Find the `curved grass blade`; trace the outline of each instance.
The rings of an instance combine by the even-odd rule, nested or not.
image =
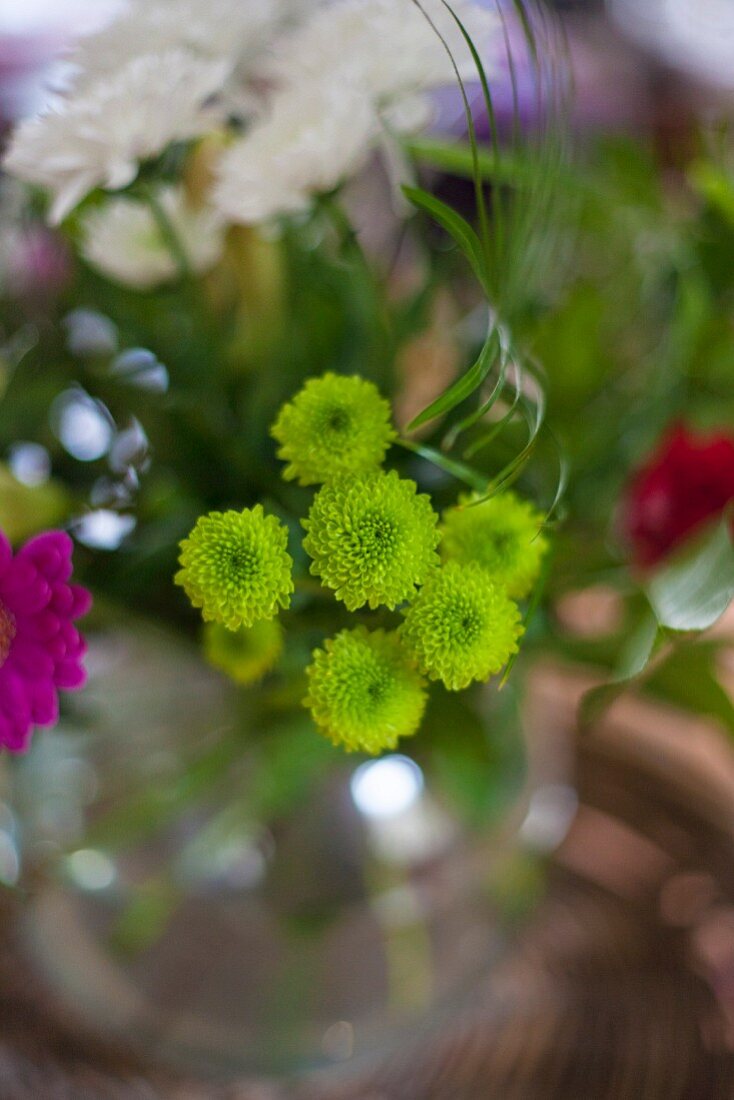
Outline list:
[[[507,359],[501,355],[498,375],[487,398],[482,403],[480,407],[453,426],[447,434],[442,445],[442,449],[447,451],[452,449],[460,435],[472,427],[490,412],[503,392],[506,380],[508,365]]]
[[[479,439],[464,451],[463,457],[468,460],[472,459],[483,449],[489,446],[502,432],[516,415],[519,402],[519,395],[516,390],[513,400],[506,413],[487,430],[483,433]]]
[[[487,483],[485,478],[484,496],[475,503],[479,504],[511,486],[517,480],[532,456],[538,444],[541,423],[537,428],[531,428],[528,440],[519,452],[498,472],[496,476]],[[522,398],[520,402],[521,407],[527,404]],[[529,415],[525,418],[530,421],[531,417]]]
[[[426,445],[401,438],[395,441],[400,446],[423,458],[458,480],[463,482],[471,488],[478,492],[483,492],[486,487],[486,475],[459,461],[449,457],[436,449]]]
[[[504,415],[489,428],[482,432],[481,436],[465,449],[463,453],[465,459],[470,459],[492,443],[515,416],[522,396],[522,386],[521,382],[522,374],[519,364],[515,363],[514,368],[515,383],[512,401]]]
[[[498,343],[499,365],[498,376],[489,394],[479,406],[451,428],[443,443],[442,449],[449,450],[453,447],[460,435],[471,428],[490,412],[492,408],[503,392],[510,360],[510,345],[503,330],[498,326],[496,330]]]
[[[475,166],[471,148],[463,143],[451,144],[431,137],[417,137],[409,140],[404,147],[416,159],[424,162],[434,168],[466,178],[473,178]],[[502,152],[499,157],[480,148],[478,152],[478,167],[483,182],[510,184],[519,188],[534,183],[534,169],[529,159],[513,152],[512,156]]]
[[[478,166],[479,149],[473,115],[465,85],[455,59],[447,42],[428,13],[419,0],[412,0],[441,42],[449,58],[460,91],[474,163],[473,180],[482,243],[485,256],[489,256],[489,226],[486,202],[482,185],[481,175]],[[446,0],[442,0],[446,8],[453,14]]]
[[[552,517],[558,508],[565,494],[570,474],[570,465],[564,451],[553,432],[546,424],[545,427],[547,434],[553,443],[558,457],[559,469],[556,491],[553,499],[546,513],[545,526],[549,525]]]
[[[450,411],[473,394],[488,376],[494,364],[498,348],[494,346],[498,338],[496,329],[492,327],[475,363],[443,393],[411,421],[407,427],[407,431],[412,431],[427,422]]]
[[[498,162],[500,158],[499,140],[496,114],[484,66],[473,41],[461,20],[447,0],[442,0],[443,5],[456,24],[469,50],[481,85],[483,98],[489,124],[493,158]],[[493,225],[494,233],[491,241],[488,233],[483,233],[488,261],[491,255],[493,260],[488,273],[489,281],[495,283],[492,290],[495,300],[499,300],[500,288],[496,281],[491,278],[493,266],[496,274],[501,269],[498,261],[504,250],[504,215],[501,195],[495,195],[493,203]],[[474,159],[474,167],[473,178],[480,208],[480,216],[486,217],[486,205],[477,153]],[[472,142],[472,149],[476,144],[475,136]],[[500,19],[504,27],[504,21],[500,12]]]
[[[453,16],[469,48],[479,77],[489,125],[492,154],[495,165],[499,165],[501,157],[497,119],[493,100],[484,66],[473,42],[462,22],[452,10]],[[494,234],[492,239],[495,270],[495,293],[498,303],[501,296],[501,287],[499,279],[501,268],[501,258],[505,250],[506,228],[503,192],[496,190],[493,196],[493,222]],[[511,52],[508,50],[507,57],[512,71]],[[503,30],[506,35],[506,25],[500,14]],[[447,7],[447,0],[442,0]]]
[[[412,202],[441,223],[464,252],[492,304],[493,317],[485,342],[472,366],[411,422],[409,431],[451,411],[479,390],[497,365],[497,376],[487,396],[447,432],[441,446],[444,462],[462,434],[479,425],[506,392],[510,365],[514,362],[514,392],[509,410],[466,448],[464,458],[471,458],[489,444],[520,411],[527,423],[527,438],[521,450],[483,487],[484,498],[515,482],[534,452],[546,417],[545,380],[537,364],[510,346],[505,327],[517,302],[526,296],[535,268],[543,265],[551,253],[544,219],[555,193],[564,145],[544,133],[538,154],[515,155],[521,139],[518,73],[508,26],[498,0],[497,7],[502,24],[513,101],[512,155],[501,152],[495,107],[486,70],[471,36],[448,0],[440,0],[464,39],[477,73],[490,130],[491,150],[479,149],[467,93],[453,58],[452,62],[463,95],[470,146],[452,152],[428,140],[414,145],[414,153],[436,157],[441,168],[460,169],[474,180],[481,231],[481,239],[467,222],[439,200],[418,189],[405,190]],[[553,39],[540,6],[520,0],[511,0],[532,66],[538,119],[554,121],[554,112],[562,113],[563,102],[556,70],[546,67],[542,44]],[[492,199],[492,237],[487,231],[483,184],[486,178],[494,184]],[[547,519],[552,515],[563,493],[568,471],[561,460],[556,491]]]
[[[484,289],[487,290],[486,281],[485,262],[480,239],[471,225],[449,205],[423,189],[411,186],[403,186],[402,190],[406,197],[418,208],[429,214],[454,240],[468,260],[478,280]]]

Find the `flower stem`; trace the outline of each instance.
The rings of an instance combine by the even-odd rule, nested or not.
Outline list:
[[[192,273],[188,257],[175,227],[153,188],[145,185],[140,190],[144,200],[148,205],[157,227],[166,246],[179,269],[181,279],[189,279]]]

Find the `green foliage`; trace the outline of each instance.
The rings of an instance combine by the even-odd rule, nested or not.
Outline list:
[[[419,188],[406,186],[402,189],[407,198],[418,208],[429,214],[454,240],[468,261],[478,281],[484,290],[489,294],[489,288],[486,283],[486,259],[483,252],[482,244],[476,232],[466,220],[452,208],[435,196]],[[430,417],[424,411],[415,423],[417,427]],[[438,406],[432,415],[436,415],[449,405]]]
[[[702,537],[686,547],[650,578],[647,588],[651,604],[662,627],[677,631],[704,631],[714,624],[726,610],[734,597],[734,548],[731,535],[729,515]]]
[[[543,106],[533,135],[523,132],[518,115],[517,59],[508,43],[507,64],[516,112],[510,136],[501,141],[490,79],[467,32],[455,13],[451,12],[472,54],[490,132],[489,148],[480,147],[469,97],[456,68],[464,105],[468,145],[450,147],[430,139],[419,139],[408,146],[418,159],[470,178],[474,184],[477,228],[439,198],[419,187],[404,188],[407,198],[439,224],[467,260],[491,307],[486,337],[474,363],[411,422],[412,430],[462,409],[441,441],[441,450],[451,458],[460,437],[474,429],[462,456],[469,459],[488,446],[519,416],[525,422],[527,437],[519,449],[495,474],[488,492],[513,483],[534,453],[545,418],[544,379],[516,336],[515,321],[527,308],[553,250],[553,225],[549,214],[569,191],[561,186],[567,117],[564,80],[553,67],[562,50],[554,26],[537,6],[518,1],[511,12],[522,29],[523,64]],[[494,409],[501,402],[506,405],[498,423],[489,423]],[[492,180],[491,215],[484,181]],[[560,494],[560,483],[553,495],[554,502]],[[489,393],[484,388],[491,378]]]
[[[129,836],[143,836],[216,790],[246,754],[254,778],[244,788],[253,813],[282,814],[335,759],[332,749],[293,708],[300,702],[308,653],[355,623],[331,591],[349,588],[349,608],[374,604],[374,627],[393,636],[400,600],[412,597],[436,560],[434,515],[413,516],[405,493],[391,502],[406,535],[405,552],[388,562],[391,584],[379,588],[350,542],[337,566],[315,504],[306,541],[318,567],[313,574],[295,532],[312,503],[303,486],[331,478],[331,469],[315,471],[309,426],[280,423],[275,435],[294,478],[284,485],[269,429],[285,400],[294,408],[305,379],[328,374],[348,389],[360,375],[362,427],[374,429],[368,465],[378,467],[392,438],[386,400],[417,381],[403,370],[404,356],[449,302],[457,368],[445,374],[390,455],[396,469],[390,483],[411,484],[412,503],[430,490],[436,509],[454,505],[458,483],[491,505],[522,479],[523,495],[544,502],[545,532],[534,544],[539,551],[566,479],[555,440],[569,457],[570,473],[557,552],[541,578],[533,564],[525,619],[536,613],[527,641],[539,649],[572,650],[540,603],[585,585],[612,584],[628,610],[629,636],[575,642],[574,655],[606,669],[609,682],[586,698],[581,719],[593,722],[620,692],[635,687],[731,725],[730,709],[718,683],[713,650],[687,642],[717,619],[734,594],[734,562],[725,527],[644,581],[630,574],[615,517],[624,483],[668,423],[680,415],[701,426],[734,422],[734,327],[733,322],[734,174],[727,140],[713,149],[702,140],[689,165],[665,163],[645,140],[615,139],[588,144],[582,163],[566,157],[565,88],[557,73],[552,24],[517,0],[533,82],[547,91],[547,113],[531,133],[515,122],[480,144],[471,118],[464,143],[412,138],[404,143],[417,180],[404,193],[418,212],[401,230],[399,263],[371,254],[337,193],[320,198],[310,215],[281,225],[279,237],[233,230],[221,269],[198,281],[185,272],[173,287],[145,295],[115,286],[77,263],[71,285],[44,319],[11,301],[0,304],[0,448],[25,438],[47,445],[62,492],[60,522],[84,510],[105,481],[123,482],[103,459],[82,465],[63,450],[48,421],[56,395],[76,383],[102,402],[118,429],[139,421],[148,437],[148,458],[126,486],[123,507],[138,519],[134,537],[115,555],[85,554],[86,579],[99,594],[194,633],[199,623],[170,585],[178,543],[203,515],[264,507],[283,538],[290,531],[297,589],[287,616],[287,644],[274,675],[248,697],[258,708],[246,748],[240,731],[224,737],[221,752],[188,761],[189,778],[167,791],[141,791],[128,809]],[[435,687],[422,727],[425,748],[458,803],[478,820],[501,804],[521,772],[516,717],[504,709],[512,681],[487,722],[478,691],[455,695]],[[427,671],[454,686],[512,663],[519,621],[514,609],[500,616],[495,650],[436,656],[436,631],[451,621],[439,583],[434,577],[408,611],[402,633]],[[89,303],[115,321],[116,346],[106,354],[78,355],[69,345],[62,319],[71,307]],[[169,393],[147,392],[117,370],[117,351],[149,347],[171,374]],[[436,171],[473,181],[476,210],[456,209],[432,191]],[[354,433],[340,452],[351,472],[362,474],[363,452]],[[486,117],[496,123],[493,88],[475,55]],[[251,619],[222,599],[216,574],[214,603],[231,624]],[[284,572],[270,595],[268,614],[286,599]],[[379,494],[359,484],[360,508],[380,503]],[[402,280],[403,253],[416,258],[409,280]],[[644,588],[656,615],[639,612]],[[190,591],[203,604],[202,577]],[[345,546],[352,514],[337,535]],[[433,599],[429,627],[418,621]]]
[[[647,613],[639,621],[621,650],[617,663],[610,680],[586,692],[582,700],[579,711],[579,721],[582,728],[587,728],[594,725],[614,701],[631,688],[640,685],[650,671],[650,662],[664,643],[664,635],[653,615]]]
[[[0,528],[12,544],[18,544],[45,529],[59,525],[67,515],[69,506],[69,497],[63,485],[54,481],[31,487],[18,482],[4,465],[0,464]]]
[[[699,641],[695,644],[683,644],[676,647],[669,656],[652,670],[646,680],[646,690],[655,696],[692,714],[711,718],[727,731],[730,736],[734,736],[734,704],[726,689],[722,686],[718,664],[720,646],[714,642]]]

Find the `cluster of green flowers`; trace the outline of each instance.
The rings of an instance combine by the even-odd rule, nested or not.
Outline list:
[[[352,612],[362,608],[399,610],[403,621],[394,629],[346,628],[315,651],[307,671],[308,691],[304,701],[323,735],[349,751],[382,752],[418,730],[426,703],[426,679],[440,681],[450,690],[459,690],[498,673],[516,650],[523,629],[516,600],[526,597],[536,580],[548,542],[540,532],[542,517],[530,504],[507,492],[484,499],[476,494],[463,497],[439,518],[428,495],[419,493],[415,483],[381,467],[395,435],[388,402],[365,379],[328,374],[311,380],[281,410],[271,430],[286,466],[283,476],[305,485],[319,485],[306,518],[303,546],[311,560],[310,572]],[[273,667],[282,652],[282,631],[276,617],[280,608],[288,608],[294,587],[285,525],[257,507],[203,516],[181,546],[181,570],[175,577],[208,623],[204,646],[210,661],[240,683],[253,683]]]

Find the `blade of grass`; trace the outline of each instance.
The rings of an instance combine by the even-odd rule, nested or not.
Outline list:
[[[429,446],[401,438],[395,442],[400,446],[423,458],[458,480],[463,482],[476,491],[483,492],[486,486],[486,476],[478,471],[455,459],[450,458],[441,452]]]
[[[490,240],[488,218],[486,202],[482,185],[481,175],[478,169],[478,144],[473,114],[464,83],[456,61],[446,40],[437,27],[434,21],[426,11],[419,0],[412,0],[423,15],[441,42],[448,56],[460,90],[471,148],[475,163],[473,175],[476,202],[480,228],[480,235],[485,257],[489,256]],[[452,14],[450,6],[443,0],[444,4]]]
[[[433,402],[411,421],[406,430],[412,431],[432,419],[449,412],[464,400],[470,397],[483,382],[491,371],[496,356],[495,343],[498,339],[495,329],[492,325],[478,357],[472,366]]]
[[[454,240],[468,260],[480,284],[487,291],[481,242],[470,224],[450,206],[423,189],[405,185],[402,189],[406,197],[417,207],[430,215]]]

